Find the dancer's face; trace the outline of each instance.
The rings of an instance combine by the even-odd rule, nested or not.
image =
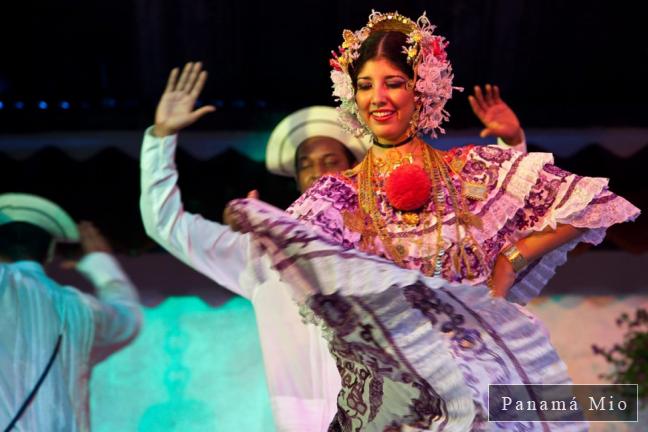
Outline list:
[[[410,123],[415,109],[414,92],[408,76],[385,58],[377,58],[366,62],[361,69],[357,77],[356,100],[361,117],[381,143],[394,143],[408,137]]]
[[[298,148],[296,155],[296,179],[299,190],[303,194],[315,181],[325,174],[343,171],[351,168],[352,163],[349,159],[348,153],[342,143],[332,138],[321,136],[317,136],[309,138],[302,142]]]

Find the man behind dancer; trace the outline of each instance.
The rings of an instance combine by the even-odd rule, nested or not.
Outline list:
[[[0,427],[6,431],[90,431],[88,385],[93,365],[133,340],[140,328],[141,318],[136,291],[112,255],[107,241],[91,223],[82,223],[77,227],[68,214],[57,205],[41,197],[25,194],[2,194],[0,198]],[[43,265],[53,253],[55,242],[79,242],[86,254],[75,267],[93,283],[97,297],[85,294],[74,288],[60,285],[45,274]]]

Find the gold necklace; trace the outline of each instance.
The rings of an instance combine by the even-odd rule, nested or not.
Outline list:
[[[359,202],[361,211],[368,216],[365,224],[364,235],[370,238],[377,235],[381,240],[388,256],[396,263],[402,266],[407,252],[404,246],[394,244],[389,234],[383,217],[379,210],[377,201],[378,193],[375,187],[376,183],[379,181],[377,173],[375,172],[376,164],[372,150],[370,149],[366,157],[362,163],[362,168],[358,171],[359,197]],[[417,213],[415,219],[411,220],[409,213],[413,212],[407,212],[408,214],[403,215],[403,220],[409,224],[413,222],[419,223],[420,220]],[[427,146],[417,139],[418,147],[424,154]],[[404,159],[411,163],[414,162],[413,156],[409,153]],[[430,171],[425,164],[425,171],[430,175]],[[371,224],[370,229],[366,225]],[[402,163],[403,159],[399,161]]]
[[[378,172],[384,176],[387,175],[400,166],[408,163],[410,164],[414,163],[414,155],[410,152],[403,153],[398,149],[389,149],[382,158],[372,156],[375,168],[377,168]]]
[[[485,261],[478,245],[470,231],[470,226],[480,227],[481,220],[469,212],[461,191],[457,191],[440,152],[430,148],[422,141],[417,140],[423,159],[424,169],[431,179],[436,218],[436,249],[433,259],[434,267],[433,276],[441,276],[443,269],[443,261],[446,251],[443,235],[443,215],[446,203],[446,194],[442,188],[445,183],[456,219],[455,226],[457,251],[452,260],[453,267],[457,273],[461,275],[461,263],[465,264],[468,279],[472,279],[477,276],[473,270],[466,252],[464,238],[470,240],[468,246],[477,257],[481,265],[485,268]],[[374,240],[377,235],[381,240],[387,255],[397,264],[403,266],[407,251],[402,245],[395,245],[387,229],[387,225],[378,207],[378,192],[375,186],[378,180],[376,168],[384,174],[385,163],[377,166],[372,150],[370,150],[358,170],[359,200],[360,210],[363,215],[354,215],[354,228],[358,229],[362,227],[363,245],[372,249]],[[411,153],[403,156],[399,152],[400,157],[389,159],[400,164],[406,162],[413,163],[413,157]],[[465,234],[461,236],[461,226]]]
[[[374,185],[377,180],[374,170],[374,158],[371,148],[363,162],[363,166],[358,174],[359,186],[359,202],[361,210],[368,216],[373,229],[365,233],[372,237],[378,235],[382,241],[383,245],[388,256],[397,264],[402,266],[406,251],[402,248],[396,248],[387,232],[385,222],[378,208],[376,200],[377,193],[374,189]]]
[[[465,265],[468,279],[474,279],[477,275],[472,267],[468,256],[466,252],[466,247],[470,248],[477,258],[482,268],[486,268],[483,252],[471,233],[472,226],[482,229],[482,220],[468,211],[462,190],[457,191],[447,168],[446,163],[440,152],[434,149],[430,149],[435,166],[447,188],[452,202],[455,216],[455,227],[457,252],[453,257],[453,265],[456,272],[461,275],[460,260]],[[463,226],[464,236],[461,236],[461,228]],[[443,222],[439,220],[439,225]],[[464,241],[468,238],[468,242]],[[463,187],[463,180],[461,184]]]

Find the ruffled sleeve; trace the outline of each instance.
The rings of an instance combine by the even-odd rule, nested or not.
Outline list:
[[[522,272],[509,292],[507,299],[516,303],[524,304],[537,295],[555,273],[555,269],[566,261],[567,253],[581,241],[597,245],[603,240],[607,228],[614,224],[634,220],[640,214],[640,210],[623,198],[616,195],[608,190],[608,179],[604,178],[582,177],[554,166],[552,155],[541,153],[530,153],[526,155],[517,154],[517,158],[503,176],[501,195],[496,204],[484,215],[486,226],[497,230],[497,234],[489,238],[501,247],[548,228],[554,229],[559,225],[567,225],[587,229],[581,236],[546,254]]]
[[[360,234],[345,227],[344,218],[344,212],[354,212],[358,207],[357,194],[351,180],[340,175],[322,177],[287,209],[287,213],[313,227],[320,236],[334,243],[341,245],[346,248],[352,248],[356,246],[360,238]]]

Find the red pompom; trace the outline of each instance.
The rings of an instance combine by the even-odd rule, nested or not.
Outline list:
[[[392,207],[398,210],[407,211],[412,211],[421,208],[429,201],[431,194],[431,181],[428,175],[423,168],[413,164],[406,164],[398,167],[389,175],[385,182],[384,189],[387,199]]]

